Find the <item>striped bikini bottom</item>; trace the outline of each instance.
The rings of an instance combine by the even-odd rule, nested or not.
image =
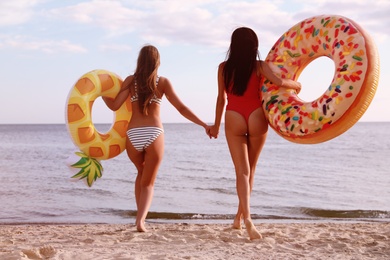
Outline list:
[[[160,134],[164,132],[165,131],[161,128],[157,127],[140,127],[136,128],[132,128],[127,131],[127,134],[130,141],[136,150],[141,152],[145,150],[148,146],[154,142]]]

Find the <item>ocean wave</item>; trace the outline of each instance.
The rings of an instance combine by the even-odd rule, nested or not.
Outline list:
[[[301,211],[304,215],[321,218],[345,219],[390,219],[390,211],[370,210],[332,210],[324,209],[306,208],[302,208]]]
[[[338,219],[347,220],[354,220],[359,221],[359,220],[382,221],[390,221],[390,211],[366,210],[352,210],[348,211],[342,210],[330,210],[306,208],[297,208],[293,211],[298,211],[302,213],[301,215],[292,215],[286,216],[274,214],[269,215],[255,214],[251,215],[252,219],[257,220],[340,220]],[[234,219],[235,215],[233,214],[211,214],[189,213],[167,212],[149,212],[147,218],[157,220],[223,220]],[[125,218],[131,217],[135,217],[137,213],[136,211],[117,210],[112,210],[111,214],[119,215]]]

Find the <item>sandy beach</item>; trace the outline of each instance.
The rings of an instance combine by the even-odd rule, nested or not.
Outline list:
[[[260,223],[255,225],[263,234],[263,239],[252,241],[248,239],[246,231],[232,229],[230,224],[147,223],[150,232],[144,233],[136,232],[134,225],[114,224],[43,224],[21,225],[0,225],[0,259],[344,259],[390,259],[390,223],[336,223]]]

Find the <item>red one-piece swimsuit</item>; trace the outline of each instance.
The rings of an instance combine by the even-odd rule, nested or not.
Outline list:
[[[246,90],[242,96],[238,96],[228,92],[227,93],[228,104],[227,105],[226,110],[231,110],[236,112],[242,115],[248,124],[248,120],[251,113],[258,108],[261,107],[261,103],[260,90],[262,81],[260,76],[257,75],[255,70],[254,70],[249,80],[248,85]]]

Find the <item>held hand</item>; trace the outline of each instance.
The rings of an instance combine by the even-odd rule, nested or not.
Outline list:
[[[206,128],[205,129],[206,133],[209,137],[211,140],[212,137],[210,133],[210,131],[211,127],[208,125],[204,127]]]
[[[216,139],[218,138],[219,130],[219,128],[214,125],[210,127],[210,136]]]
[[[289,89],[292,89],[295,90],[298,95],[301,89],[301,83],[290,79],[284,79],[282,85],[282,87]]]
[[[298,82],[293,81],[297,84],[296,85],[293,89],[295,89],[298,95],[300,93],[301,89],[301,84],[302,83]]]

